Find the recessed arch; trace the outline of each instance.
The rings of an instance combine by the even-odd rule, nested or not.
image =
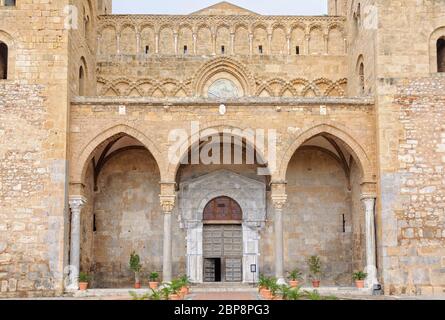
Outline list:
[[[445,70],[445,58],[442,56],[445,55],[445,26],[440,26],[433,31],[430,36],[429,41],[429,50],[430,72],[433,73],[440,72],[440,66],[443,62],[444,72]]]
[[[4,31],[0,30],[0,80],[2,79],[7,80],[5,79],[11,80],[14,78],[15,70],[15,43],[12,36],[8,33]]]
[[[255,151],[255,157],[258,161],[260,165],[266,167],[267,164],[266,151],[260,149],[250,140],[246,139],[245,130],[239,126],[223,125],[216,126],[209,126],[190,136],[188,140],[178,147],[178,150],[184,151],[176,157],[177,161],[173,161],[169,158],[165,181],[176,181],[181,164],[182,160],[186,158],[189,154],[191,149],[199,143],[205,142],[209,137],[219,134],[226,134],[237,139],[240,139],[244,143],[245,141],[248,147]]]
[[[242,90],[246,95],[251,96],[255,83],[253,76],[250,72],[244,65],[237,61],[231,58],[225,57],[221,57],[210,61],[200,68],[195,74],[192,82],[194,90],[196,96],[202,95],[204,91],[205,86],[213,77],[219,73],[226,73],[230,75],[238,81],[242,88]]]
[[[153,156],[158,166],[162,180],[163,170],[163,160],[162,155],[155,143],[143,133],[133,128],[126,125],[117,125],[104,131],[89,141],[86,145],[82,147],[78,155],[73,157],[74,162],[72,168],[71,181],[75,184],[83,184],[88,166],[94,155],[95,150],[106,146],[112,139],[123,135],[127,135],[140,142]]]
[[[295,153],[304,143],[312,138],[323,134],[342,141],[346,149],[351,154],[360,170],[363,182],[370,182],[374,181],[371,161],[363,147],[357,142],[357,140],[336,125],[324,123],[312,127],[305,130],[295,139],[291,143],[284,154],[281,161],[278,165],[278,171],[275,179],[278,181],[285,181],[287,169],[290,161]]]

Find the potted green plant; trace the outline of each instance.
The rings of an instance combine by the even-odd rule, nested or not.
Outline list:
[[[79,290],[84,291],[88,289],[88,285],[90,278],[90,277],[87,273],[83,272],[80,272],[79,277]]]
[[[170,284],[166,284],[169,288],[170,292],[169,293],[169,300],[181,300],[181,298],[180,291],[183,285],[182,281],[179,279],[173,279]]]
[[[259,288],[259,292],[260,296],[264,297],[264,290],[268,288],[267,287],[268,278],[262,274],[259,275],[259,280],[258,284]]]
[[[182,284],[182,286],[180,292],[183,297],[189,294],[189,290],[190,282],[189,277],[186,275],[184,275],[179,278]]]
[[[300,292],[300,288],[298,286],[297,288],[293,288],[289,289],[286,295],[285,299],[288,300],[294,301],[296,300],[300,300],[303,296],[304,295]]]
[[[367,277],[367,273],[365,273],[361,271],[356,271],[358,272],[353,273],[353,279],[355,282],[357,288],[362,289],[363,289],[365,284],[365,280]]]
[[[317,256],[311,256],[308,260],[308,264],[310,272],[310,275],[312,279],[312,284],[314,288],[319,288],[320,286],[321,266],[321,261],[319,257]]]
[[[278,281],[272,281],[269,285],[270,295],[270,299],[273,300],[280,300],[282,299],[279,294],[280,290],[280,285],[276,282]]]
[[[299,269],[295,269],[290,272],[288,277],[289,279],[289,283],[291,288],[294,288],[298,287],[299,283],[299,279],[300,281],[302,277],[302,273]]]
[[[263,298],[269,300],[271,300],[273,297],[272,291],[277,289],[275,286],[277,282],[277,279],[273,277],[269,277],[271,278],[266,278],[265,282],[265,286],[263,290]]]
[[[151,289],[152,293],[150,296],[150,300],[161,300],[162,296],[162,292],[160,291],[155,290]]]
[[[149,285],[150,289],[152,289],[156,290],[158,288],[159,284],[158,280],[159,278],[159,273],[155,272],[151,272],[149,276]]]
[[[142,266],[140,263],[140,256],[133,251],[130,256],[129,264],[130,268],[134,273],[135,277],[135,282],[134,287],[135,289],[139,289],[141,288],[140,277],[140,272],[142,268]]]

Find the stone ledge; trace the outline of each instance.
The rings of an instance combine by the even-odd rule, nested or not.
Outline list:
[[[218,106],[221,104],[226,104],[230,106],[244,106],[248,105],[263,106],[289,106],[320,105],[343,105],[366,106],[374,106],[374,99],[370,97],[349,97],[345,98],[323,97],[316,97],[312,98],[304,97],[293,98],[273,97],[247,97],[230,100],[217,100],[205,98],[195,98],[191,97],[185,98],[163,98],[159,99],[150,97],[105,97],[101,96],[93,97],[85,97],[77,96],[72,99],[72,105],[130,105],[143,104],[151,106],[164,106],[168,107],[181,106]]]

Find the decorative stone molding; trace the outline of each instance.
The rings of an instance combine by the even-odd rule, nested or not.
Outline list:
[[[171,214],[173,210],[174,209],[176,196],[174,195],[160,195],[160,200],[162,211],[166,214]]]

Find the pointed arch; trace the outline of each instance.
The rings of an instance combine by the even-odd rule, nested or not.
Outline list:
[[[180,160],[175,163],[169,159],[168,163],[168,167],[166,169],[165,181],[176,181],[176,178],[181,165],[181,160],[185,158],[189,152],[191,147],[192,147],[191,143],[192,141],[194,146],[197,142],[203,141],[214,134],[227,134],[241,139],[246,138],[243,134],[245,130],[249,128],[244,128],[240,125],[235,126],[233,125],[213,125],[211,124],[205,128],[201,128],[199,132],[189,137],[177,150],[186,150],[184,153],[180,154],[178,158]],[[262,163],[267,164],[267,158],[265,157],[266,151],[260,149],[250,141],[247,141],[250,147],[252,147],[256,152],[256,156],[260,159]]]
[[[318,135],[325,134],[342,141],[348,152],[352,155],[360,170],[363,181],[370,182],[374,180],[373,175],[372,163],[365,150],[357,141],[354,137],[347,133],[345,129],[341,128],[336,124],[322,123],[306,129],[295,139],[290,143],[277,167],[278,169],[277,176],[274,178],[278,181],[285,181],[288,166],[294,154],[305,142]]]
[[[159,168],[162,177],[164,170],[162,170],[164,164],[162,154],[154,142],[143,133],[140,131],[127,125],[121,124],[112,127],[102,132],[89,141],[88,143],[81,148],[79,154],[73,157],[71,180],[73,184],[83,184],[85,178],[88,165],[93,157],[96,150],[107,145],[110,140],[121,135],[127,135],[139,141],[153,156]]]

